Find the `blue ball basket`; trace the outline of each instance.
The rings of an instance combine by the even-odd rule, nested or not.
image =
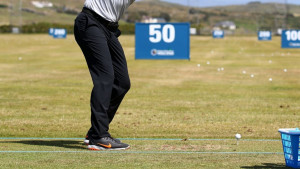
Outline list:
[[[299,149],[300,143],[300,130],[297,128],[288,128],[284,129],[279,129],[280,135],[281,133],[281,137],[286,165],[286,166],[294,168],[300,168],[300,147]]]

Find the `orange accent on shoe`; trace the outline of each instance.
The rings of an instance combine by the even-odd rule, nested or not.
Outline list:
[[[88,148],[89,150],[93,150],[98,151],[100,149],[92,148]]]
[[[98,146],[99,145],[106,148],[111,148],[112,147],[110,143],[108,144],[110,145],[99,144],[98,142]]]

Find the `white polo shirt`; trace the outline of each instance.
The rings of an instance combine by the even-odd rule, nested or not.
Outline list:
[[[101,16],[105,19],[112,22],[118,22],[121,17],[125,11],[135,0],[86,0],[84,4],[85,7],[90,9],[92,10]]]

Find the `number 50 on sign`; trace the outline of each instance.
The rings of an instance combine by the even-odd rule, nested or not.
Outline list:
[[[189,59],[190,49],[190,45],[189,30],[190,26],[189,23],[154,23],[150,24],[142,23],[136,23],[135,32],[136,38],[135,36],[136,41],[135,56],[136,59]]]

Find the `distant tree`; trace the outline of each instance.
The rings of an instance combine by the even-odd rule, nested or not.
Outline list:
[[[159,16],[160,18],[164,18],[168,23],[171,19],[170,15],[167,13],[161,12]]]
[[[261,2],[259,1],[251,1],[253,2],[249,2],[248,5],[254,5],[261,4]]]
[[[132,23],[135,22],[140,21],[142,17],[138,11],[131,11],[133,12],[129,12],[127,17],[127,21]]]
[[[199,12],[195,9],[193,8],[192,8],[190,9],[189,10],[189,14],[195,14]]]
[[[142,16],[148,16],[148,13],[144,11],[138,11],[138,13]]]
[[[205,22],[208,22],[210,17],[210,15],[209,14],[205,14],[203,18],[204,23]]]
[[[4,4],[0,4],[0,8],[7,8],[8,6]]]
[[[287,17],[287,24],[288,28],[293,29],[300,29],[300,17],[296,17],[292,14],[288,14]]]
[[[166,20],[168,23],[171,19],[171,17],[168,13],[162,12],[152,15],[152,17],[157,18],[162,18]]]

